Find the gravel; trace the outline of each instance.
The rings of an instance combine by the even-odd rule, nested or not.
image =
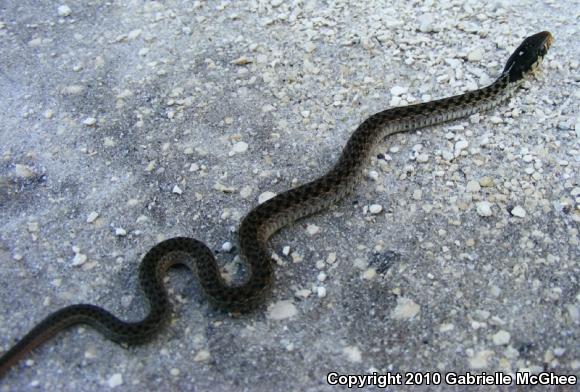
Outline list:
[[[265,1],[63,2],[11,1],[0,4],[0,110],[2,114],[0,154],[0,352],[53,310],[77,302],[98,304],[127,320],[141,320],[147,309],[138,289],[137,269],[142,255],[161,239],[190,235],[207,243],[219,257],[226,280],[239,282],[246,273],[238,258],[235,231],[243,215],[259,202],[320,175],[335,162],[346,139],[360,122],[378,110],[449,96],[486,85],[497,77],[508,57],[525,36],[547,29],[557,38],[539,74],[501,108],[452,123],[392,137],[380,145],[354,195],[324,213],[314,215],[281,231],[269,241],[277,265],[273,292],[263,306],[247,316],[228,315],[209,306],[196,279],[181,268],[170,272],[169,283],[175,318],[151,343],[127,349],[108,341],[89,328],[73,328],[42,346],[0,381],[0,391],[198,390],[203,391],[336,390],[326,382],[327,373],[363,374],[416,371],[467,372],[553,371],[558,374],[580,374],[579,205],[580,115],[578,26],[574,2],[449,1],[407,2],[389,6],[377,0],[363,2]],[[432,390],[452,389],[441,383]]]

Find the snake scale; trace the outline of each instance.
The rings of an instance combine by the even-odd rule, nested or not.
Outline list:
[[[193,238],[179,237],[168,239],[156,245],[146,253],[140,266],[139,278],[142,289],[150,305],[150,312],[141,322],[124,322],[99,306],[80,304],[65,307],[51,314],[38,324],[0,358],[0,377],[23,357],[61,331],[75,324],[88,324],[113,341],[130,345],[144,343],[154,336],[169,319],[170,304],[163,280],[167,269],[177,263],[186,264],[192,271],[196,271],[202,288],[213,303],[221,309],[237,312],[248,311],[260,304],[272,283],[273,277],[272,261],[267,248],[267,241],[271,235],[281,228],[296,220],[321,210],[335,203],[354,190],[375,145],[387,136],[397,133],[410,131],[464,117],[479,111],[487,110],[508,99],[527,74],[532,72],[543,59],[553,40],[552,34],[546,31],[527,37],[509,58],[499,78],[489,86],[452,97],[401,107],[397,107],[376,113],[360,124],[348,140],[337,162],[327,173],[313,181],[288,190],[259,205],[249,212],[242,221],[238,231],[240,254],[249,267],[248,277],[242,285],[230,286],[224,281],[212,252],[205,244]]]

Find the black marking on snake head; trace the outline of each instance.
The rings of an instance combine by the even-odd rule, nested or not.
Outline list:
[[[508,59],[502,74],[509,73],[509,82],[512,83],[521,80],[526,74],[534,69],[546,54],[554,39],[552,35],[547,31],[543,31],[526,38]]]

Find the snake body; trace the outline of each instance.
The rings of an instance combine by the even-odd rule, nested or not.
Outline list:
[[[141,322],[124,322],[99,306],[80,304],[65,307],[51,314],[38,324],[0,358],[0,376],[32,350],[63,330],[73,325],[81,323],[91,325],[111,341],[128,344],[140,344],[152,338],[169,319],[170,303],[163,282],[166,270],[176,263],[186,264],[192,271],[196,271],[203,289],[212,302],[221,309],[237,312],[249,311],[261,303],[272,284],[273,276],[272,262],[267,247],[267,241],[271,235],[281,228],[296,220],[326,208],[343,198],[352,191],[361,178],[363,169],[370,157],[374,146],[387,136],[400,132],[406,132],[460,118],[494,107],[508,98],[526,74],[534,69],[541,61],[554,39],[549,32],[541,32],[525,39],[509,59],[500,77],[489,86],[460,95],[424,103],[389,109],[372,115],[359,125],[347,142],[337,162],[327,173],[313,181],[286,191],[259,205],[249,212],[242,221],[238,230],[240,251],[242,257],[249,267],[248,277],[242,285],[229,286],[222,277],[213,254],[205,244],[193,238],[179,237],[168,239],[156,245],[146,253],[140,266],[139,278],[144,294],[150,303],[150,312]]]

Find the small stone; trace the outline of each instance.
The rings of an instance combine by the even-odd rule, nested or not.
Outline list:
[[[488,366],[488,360],[494,353],[493,351],[489,350],[483,350],[473,355],[469,360],[469,364],[470,368],[475,369],[487,368]]]
[[[244,142],[240,141],[241,142],[238,142],[233,146],[232,151],[235,153],[243,153],[247,151],[248,149],[248,144]]]
[[[283,5],[284,0],[271,0],[270,3],[273,7],[277,7],[281,5],[282,3]]]
[[[170,374],[175,377],[175,376],[179,376],[180,372],[180,370],[176,368],[172,368],[171,370],[170,368]]]
[[[308,298],[312,293],[311,290],[305,289],[298,289],[294,294],[297,298],[304,299]]]
[[[123,379],[122,374],[118,373],[117,373],[113,375],[107,380],[107,384],[108,384],[110,388],[114,388],[123,384]]]
[[[486,201],[481,201],[483,202],[479,202],[476,204],[477,214],[483,217],[488,217],[492,215],[492,212],[491,208],[492,204]]]
[[[420,163],[424,163],[428,162],[429,158],[428,154],[424,153],[422,153],[418,155],[417,154],[416,161]]]
[[[224,185],[220,183],[216,183],[215,185],[214,183],[214,189],[225,193],[230,193],[235,191],[236,189],[233,187],[229,187]]]
[[[558,357],[562,356],[566,351],[566,349],[561,347],[557,347],[556,349],[555,347],[553,351],[555,356]]]
[[[277,195],[273,192],[267,191],[259,195],[258,199],[258,203],[261,204],[270,199],[276,196]]]
[[[377,204],[372,204],[369,208],[370,213],[373,214],[379,214],[383,209],[381,205]]]
[[[296,307],[291,301],[287,300],[283,300],[276,303],[272,305],[268,308],[268,318],[275,320],[281,320],[286,319],[292,317],[298,313]]]
[[[574,304],[567,304],[566,307],[569,316],[571,320],[575,323],[580,323],[580,307]]]
[[[422,190],[418,189],[417,189],[413,191],[412,198],[417,201],[422,200]]]
[[[182,193],[182,192],[181,188],[177,185],[175,185],[172,190],[172,194],[173,193],[181,195]]]
[[[209,351],[205,350],[200,350],[195,356],[193,359],[196,362],[204,362],[208,361],[211,357],[211,355]]]
[[[232,61],[232,64],[239,65],[246,65],[252,62],[250,59],[245,56],[242,56]]]
[[[476,193],[480,191],[481,187],[479,182],[474,180],[472,180],[467,183],[466,188],[467,191],[472,193]]]
[[[233,244],[230,242],[224,242],[221,247],[221,249],[225,252],[230,252],[233,248]]]
[[[494,184],[494,179],[488,176],[484,176],[486,177],[482,177],[479,181],[480,186],[483,187],[492,187]]]
[[[130,31],[127,36],[127,39],[130,40],[134,40],[140,36],[142,32],[142,30],[140,29],[137,29]]]
[[[443,151],[441,154],[442,158],[447,161],[450,161],[454,159],[454,155],[451,152],[447,151]]]
[[[288,246],[284,246],[282,250],[283,255],[288,256],[290,253],[290,247]]]
[[[473,62],[479,62],[483,59],[484,55],[484,51],[483,49],[478,47],[478,48],[475,49],[471,51],[467,54],[467,57],[468,61]]]
[[[54,114],[54,111],[53,111],[49,109],[44,112],[44,117],[47,119],[49,119],[53,118]]]
[[[323,298],[326,297],[327,293],[326,288],[324,286],[320,286],[318,287],[317,288],[317,295],[319,298]]]
[[[88,223],[92,223],[98,218],[99,214],[97,212],[93,211],[87,217],[86,222]]]
[[[34,171],[30,166],[22,164],[15,164],[15,173],[17,177],[24,178],[29,178],[34,176],[35,175]]]
[[[455,155],[458,155],[462,150],[466,149],[469,145],[468,141],[466,140],[460,140],[456,142],[454,147],[455,151]]]
[[[411,319],[415,316],[420,312],[420,306],[411,299],[403,297],[399,297],[397,300],[397,304],[395,308],[391,313],[391,318],[398,320],[407,320]]]
[[[125,236],[127,235],[127,231],[123,228],[116,228],[115,231],[115,235],[118,236]]]
[[[501,330],[494,334],[492,338],[494,345],[506,345],[509,343],[511,336],[509,332],[502,330]]]
[[[362,278],[366,280],[370,280],[374,279],[377,275],[377,272],[375,268],[370,268],[366,269],[362,276]]]
[[[357,363],[361,362],[362,358],[361,352],[359,348],[355,346],[348,346],[343,349],[343,353],[349,362]]]
[[[87,261],[88,257],[85,255],[79,252],[76,252],[75,250],[75,256],[73,257],[72,264],[74,266],[79,266],[83,264]],[[76,248],[73,248],[73,252],[74,250]]]
[[[240,196],[243,198],[248,198],[252,193],[252,188],[249,186],[244,186],[240,191]]]
[[[407,92],[408,90],[407,88],[399,86],[395,86],[391,88],[390,93],[394,96],[399,96]]]
[[[433,32],[435,31],[434,23],[434,19],[432,15],[430,14],[423,14],[423,15],[418,16],[417,21],[419,25],[419,31],[426,33]]]
[[[379,177],[379,176],[378,172],[374,170],[370,170],[368,173],[368,177],[372,180],[374,181],[378,181]]]
[[[307,234],[311,236],[312,236],[320,232],[320,227],[314,224],[308,224],[306,230]]]
[[[92,126],[96,124],[96,118],[92,117],[89,117],[84,120],[83,119],[83,124],[88,126]]]
[[[57,11],[59,16],[64,17],[66,17],[70,15],[72,11],[70,7],[66,5],[63,5],[59,6]]]
[[[522,218],[526,216],[526,211],[520,206],[516,206],[510,211],[511,215]]]

